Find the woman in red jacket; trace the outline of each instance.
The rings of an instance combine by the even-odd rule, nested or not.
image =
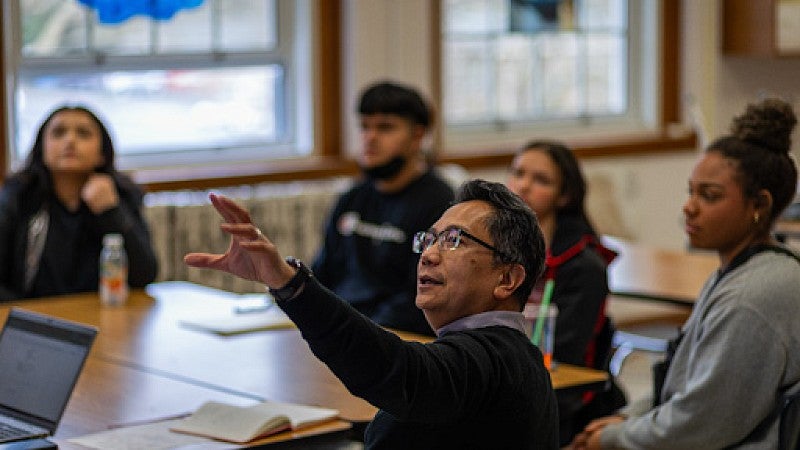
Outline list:
[[[586,184],[577,161],[570,149],[561,143],[546,141],[535,141],[527,144],[514,157],[506,185],[530,206],[536,214],[544,235],[547,249],[546,270],[528,301],[540,303],[545,280],[554,280],[552,301],[559,309],[555,331],[554,359],[559,362],[604,369],[610,348],[613,326],[605,314],[605,304],[608,291],[606,267],[616,254],[601,245],[584,209]],[[558,393],[562,445],[567,445],[588,421],[626,404],[622,392],[614,388],[600,394]]]

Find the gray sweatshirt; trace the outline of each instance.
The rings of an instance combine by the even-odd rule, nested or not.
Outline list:
[[[665,382],[660,407],[650,408],[646,399],[634,404],[625,412],[630,416],[626,421],[606,427],[600,436],[603,449],[710,449],[730,447],[744,449],[774,449],[778,447],[778,420],[779,400],[782,394],[799,391],[800,385],[800,264],[790,256],[772,251],[762,251],[729,272],[714,286],[719,274],[715,272],[705,284],[691,315],[683,329],[685,336],[675,355]]]

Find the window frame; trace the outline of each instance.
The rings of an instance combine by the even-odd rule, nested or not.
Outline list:
[[[694,151],[697,144],[696,133],[679,125],[681,121],[680,102],[680,25],[681,1],[657,0],[655,6],[661,22],[659,28],[660,54],[652,56],[655,60],[659,79],[659,93],[652,131],[608,133],[602,136],[590,135],[562,140],[573,149],[578,158],[587,158],[681,151]],[[500,139],[492,145],[479,145],[457,153],[447,151],[447,147],[453,144],[446,139],[447,131],[442,127],[437,128],[434,147],[439,153],[437,161],[459,164],[467,168],[506,166],[510,164],[520,144],[509,144],[510,138]],[[438,98],[442,98],[441,74],[442,54],[441,26],[443,13],[438,1],[431,9],[433,26],[437,27],[432,34],[436,38],[432,44],[434,51],[435,70],[433,93]],[[438,123],[445,123],[439,111]],[[641,83],[638,79],[632,78],[630,83]],[[648,57],[639,52],[639,57]]]
[[[258,130],[247,130],[242,134],[228,135],[219,133],[210,141],[196,138],[173,142],[147,141],[117,153],[116,164],[122,170],[133,172],[149,168],[178,167],[189,164],[220,165],[233,160],[247,162],[267,157],[276,159],[303,157],[313,152],[313,97],[309,93],[313,69],[306,56],[313,48],[312,3],[307,0],[265,0],[261,6],[273,16],[268,28],[272,30],[266,46],[257,45],[251,48],[228,48],[221,42],[209,40],[211,47],[160,49],[159,44],[159,30],[163,25],[157,20],[138,17],[141,34],[137,34],[134,52],[112,50],[106,51],[102,42],[89,40],[87,49],[82,48],[87,42],[80,42],[73,52],[63,52],[58,48],[42,53],[19,54],[15,49],[22,46],[20,34],[25,31],[16,23],[22,11],[19,1],[11,2],[7,8],[6,25],[11,25],[5,31],[8,70],[9,121],[7,130],[10,148],[17,151],[8,153],[9,163],[18,166],[27,148],[30,129],[14,130],[31,111],[18,111],[15,89],[25,89],[27,79],[50,75],[85,78],[98,74],[102,76],[119,72],[136,77],[155,71],[165,75],[174,70],[199,70],[207,77],[232,69],[254,70],[258,74],[276,74],[275,101],[261,111],[275,120],[275,131],[267,135],[258,135]],[[75,7],[76,17],[84,28],[84,36],[90,37],[98,34],[100,28],[94,19],[96,13],[90,9]],[[222,0],[206,0],[205,24],[221,24],[212,15]],[[107,100],[98,102],[98,113],[107,115],[115,109]],[[130,116],[126,127],[137,127]],[[110,122],[111,129],[121,127]],[[281,26],[290,22],[298,26]]]
[[[314,110],[314,151],[311,157],[275,161],[227,165],[223,167],[187,167],[175,169],[144,169],[130,172],[134,179],[148,191],[187,189],[205,189],[265,182],[280,182],[356,175],[359,169],[344,147],[341,116],[342,106],[342,0],[317,0],[312,25],[316,30],[313,55],[319,76],[313,80]],[[661,51],[658,58],[661,83],[658,126],[655,132],[640,136],[608,137],[587,142],[570,142],[579,158],[588,158],[686,151],[694,151],[697,143],[696,134],[692,131],[674,132],[674,124],[680,123],[680,1],[660,0],[658,4],[661,17]],[[510,165],[517,148],[492,146],[492,154],[450,155],[432,155],[438,162],[459,164],[468,169]],[[431,66],[433,73],[430,91],[436,103],[441,99],[441,47],[440,32],[441,6],[438,1],[430,2],[431,25],[436,28],[431,35],[435,41],[431,43]],[[3,81],[0,85],[0,99],[3,105],[0,109],[0,140],[3,150],[0,154],[0,177],[4,177],[8,170],[8,88],[5,75],[6,63],[5,46],[0,44],[0,70],[3,74]],[[433,149],[441,148],[442,132],[439,126],[435,132]],[[4,18],[5,8],[0,8],[0,23]]]
[[[492,27],[476,32],[461,30],[448,30],[444,22],[451,22],[454,18],[440,21],[440,35],[444,66],[448,68],[447,61],[460,53],[447,54],[448,46],[471,45],[493,47],[488,61],[481,61],[482,73],[492,69],[476,95],[495,103],[501,92],[492,88],[505,71],[500,67],[504,41],[521,39],[534,48],[551,41],[575,45],[576,59],[564,59],[559,62],[576,61],[576,87],[580,90],[589,91],[588,46],[591,41],[588,36],[598,33],[603,36],[624,37],[624,54],[627,54],[624,77],[626,90],[624,94],[627,105],[622,111],[594,111],[586,105],[577,106],[589,100],[588,93],[577,94],[578,100],[574,111],[529,111],[510,116],[498,105],[488,106],[484,113],[448,123],[443,121],[446,151],[456,149],[460,152],[491,143],[526,140],[532,135],[545,133],[550,135],[563,133],[594,136],[597,132],[608,134],[612,129],[627,130],[646,128],[653,125],[653,117],[642,114],[639,92],[654,92],[649,88],[658,81],[645,71],[654,65],[643,53],[646,46],[655,47],[657,40],[630,39],[630,36],[641,36],[642,22],[656,15],[653,2],[621,0],[626,2],[624,10],[631,22],[626,21],[622,28],[594,29],[578,23],[571,29],[550,28],[529,32]],[[456,63],[449,71],[443,69],[441,76],[446,79],[459,78],[459,61],[453,60],[450,64]],[[513,0],[497,0],[509,6],[506,15],[512,14]],[[452,91],[451,100],[457,102],[465,97]],[[533,99],[533,108],[545,108],[544,104]],[[440,17],[446,19],[449,12],[444,6]],[[457,16],[460,5],[454,4],[452,14]],[[541,95],[534,86],[529,95]],[[527,48],[542,57],[546,56],[532,48]],[[533,64],[533,73],[542,67]],[[543,80],[534,85],[541,89]],[[530,62],[533,56],[529,54],[525,61]],[[546,66],[543,72],[550,72]]]

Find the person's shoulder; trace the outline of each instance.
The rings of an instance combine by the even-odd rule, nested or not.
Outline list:
[[[557,275],[560,279],[569,278],[580,279],[585,282],[588,279],[606,280],[607,270],[607,265],[604,258],[596,251],[588,246],[564,261],[557,267]]]
[[[404,190],[405,194],[419,198],[419,194],[424,194],[423,198],[432,203],[443,204],[449,204],[455,198],[455,194],[451,186],[432,169],[429,168],[419,177],[410,183],[408,187]]]
[[[143,189],[137,184],[127,175],[121,172],[114,171],[111,175],[116,185],[120,195],[120,197],[126,201],[136,204],[141,204],[144,196]]]
[[[377,192],[372,182],[365,178],[357,178],[346,188],[339,194],[339,200],[351,198],[355,196],[362,195],[365,193],[373,192]]]
[[[608,260],[602,252],[604,248],[600,248],[601,244],[588,225],[576,220],[559,220],[558,225],[552,244],[552,251],[553,255],[549,260],[549,264],[553,264],[566,270],[577,268],[605,274]]]
[[[349,207],[354,204],[360,204],[366,202],[370,202],[373,197],[381,195],[377,190],[372,183],[364,179],[357,179],[352,185],[341,192],[336,199],[334,210],[337,210]]]
[[[468,343],[467,345],[493,346],[522,346],[518,348],[528,349],[530,343],[526,336],[518,330],[506,326],[498,325],[474,328],[446,333],[434,342],[434,344],[439,343],[457,342]]]
[[[15,195],[21,191],[23,187],[23,184],[19,176],[11,176],[5,180],[0,191],[4,196],[9,195]]]
[[[547,373],[542,361],[540,352],[523,332],[517,329],[502,325],[491,325],[488,326],[456,331],[445,334],[432,343],[425,345],[434,346],[433,350],[448,353],[452,352],[464,355],[470,355],[471,359],[487,366],[492,366],[503,372],[495,362],[497,361],[515,361],[521,364],[514,364],[515,370],[507,366],[509,370],[516,371],[537,372],[543,374]],[[547,385],[549,390],[549,381]]]
[[[750,260],[743,267],[743,275],[752,281],[761,280],[761,283],[769,283],[780,280],[800,284],[800,276],[792,276],[795,275],[800,275],[800,256],[793,250],[787,247],[775,247],[774,249],[762,251],[752,256]]]
[[[777,286],[785,286],[786,289],[799,289],[794,292],[800,292],[800,259],[796,253],[790,249],[784,248],[784,250],[779,252],[774,251],[766,252],[762,252],[763,263],[758,265],[756,273],[752,276],[762,280],[762,283],[774,284]]]
[[[575,252],[574,246],[585,247],[592,247],[595,251],[597,245],[601,245],[595,231],[585,218],[577,214],[569,213],[558,213],[556,219],[557,226],[553,238],[552,247],[551,251],[556,256],[564,253]]]
[[[724,305],[734,308],[742,307],[752,310],[762,311],[770,316],[776,311],[794,311],[796,307],[796,293],[800,291],[800,261],[793,256],[791,251],[786,248],[787,252],[763,251],[753,256],[734,273],[730,273],[731,279],[728,283],[723,279],[718,287],[718,294],[730,298]]]
[[[580,252],[578,253],[578,257],[587,265],[593,268],[604,271],[606,270],[608,264],[605,257],[595,245],[590,243]]]
[[[3,184],[2,189],[0,189],[0,204],[5,208],[18,204],[18,203],[29,189],[30,188],[30,184],[24,176],[17,174],[9,177]]]
[[[433,168],[428,168],[417,181],[420,184],[431,187],[443,192],[448,192],[452,196],[454,195],[454,191],[450,183],[444,178]]]

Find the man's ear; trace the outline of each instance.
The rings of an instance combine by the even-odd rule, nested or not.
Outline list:
[[[525,280],[526,273],[524,267],[520,264],[514,263],[509,265],[508,269],[503,272],[497,285],[494,290],[494,294],[497,299],[504,300],[510,297]]]
[[[424,126],[420,124],[416,123],[412,123],[412,128],[414,136],[420,138],[424,137],[427,132],[427,128]]]
[[[409,155],[416,154],[422,154],[422,150],[425,144],[425,139],[428,137],[427,130],[424,126],[421,125],[408,120],[409,127],[411,135],[412,145],[408,146]]]
[[[411,132],[414,140],[420,145],[425,138],[427,133],[427,128],[420,124],[415,123],[411,122]]]

